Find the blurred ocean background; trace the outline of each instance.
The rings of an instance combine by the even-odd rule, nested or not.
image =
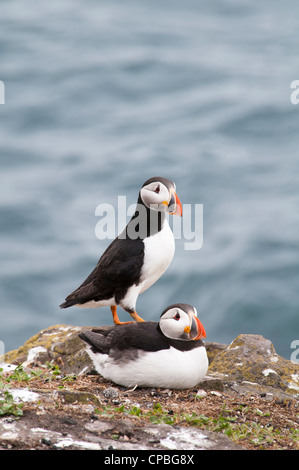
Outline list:
[[[5,104],[1,105],[0,156],[1,183],[0,212],[0,292],[1,316],[0,337],[7,351],[18,347],[39,330],[55,324],[90,325],[111,324],[110,308],[59,310],[59,303],[87,277],[110,240],[97,239],[95,208],[102,203],[111,203],[117,209],[118,195],[126,195],[128,204],[134,204],[143,181],[156,174],[175,180],[178,194],[183,204],[203,204],[203,247],[197,251],[184,250],[185,239],[177,240],[175,258],[165,275],[138,299],[137,310],[145,319],[156,320],[167,305],[176,302],[187,302],[196,306],[210,341],[229,343],[240,333],[260,334],[271,340],[280,355],[290,359],[292,341],[299,338],[299,107],[290,102],[291,82],[299,78],[299,5],[298,1],[217,0],[210,2],[168,0],[64,1],[2,0],[0,7],[0,79],[5,83]],[[120,319],[128,321],[128,315],[120,309]]]

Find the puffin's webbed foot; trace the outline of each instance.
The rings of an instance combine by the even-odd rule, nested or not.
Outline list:
[[[120,321],[117,312],[117,306],[111,306],[111,310],[113,318],[113,321],[115,325],[120,325],[124,324],[133,323],[133,321],[123,322]],[[144,320],[136,313],[138,312],[130,312],[130,314],[135,321],[138,322],[144,322]]]
[[[137,322],[144,322],[144,320],[138,315],[136,311],[132,313],[129,314],[134,318],[134,320]]]

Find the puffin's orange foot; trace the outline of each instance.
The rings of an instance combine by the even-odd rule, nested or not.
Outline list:
[[[132,313],[129,314],[134,318],[134,320],[137,322],[144,322],[144,320],[138,315],[136,311]]]
[[[133,323],[133,321],[126,322],[122,322],[120,321],[118,316],[117,313],[117,306],[111,306],[111,310],[113,318],[113,321],[115,325],[120,325],[124,324]]]
[[[113,321],[115,325],[120,325],[124,324],[133,323],[133,321],[123,322],[120,321],[117,314],[117,306],[111,306],[111,310],[113,318]],[[138,322],[144,322],[144,320],[135,312],[129,313],[135,321]]]

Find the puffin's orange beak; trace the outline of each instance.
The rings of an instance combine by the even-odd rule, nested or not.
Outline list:
[[[171,215],[175,215],[182,216],[182,206],[180,200],[175,192],[172,193],[175,199],[175,208],[173,212],[170,212]],[[172,201],[172,196],[171,199]]]
[[[204,327],[200,321],[197,317],[194,317],[195,320],[197,325],[198,335],[194,338],[192,339],[196,340],[204,338],[206,338],[206,333]]]
[[[198,317],[194,315],[190,315],[191,321],[191,327],[189,333],[189,338],[192,340],[196,340],[201,339],[206,337],[206,333],[204,328]]]

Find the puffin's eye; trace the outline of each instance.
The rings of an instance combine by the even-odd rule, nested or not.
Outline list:
[[[155,188],[154,192],[158,194],[159,194],[160,190],[160,185],[159,185]]]
[[[181,314],[177,313],[176,314],[174,317],[175,320],[179,320],[180,319],[180,315]]]

